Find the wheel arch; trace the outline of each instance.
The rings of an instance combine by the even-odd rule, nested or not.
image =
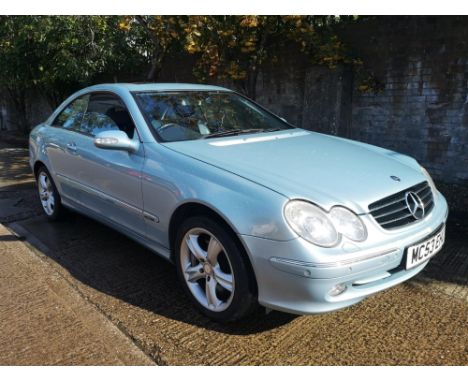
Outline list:
[[[249,254],[244,244],[240,239],[236,231],[231,222],[217,211],[211,207],[199,202],[190,201],[178,206],[171,216],[168,233],[169,235],[169,241],[171,252],[171,259],[174,263],[175,249],[175,242],[177,234],[177,227],[187,218],[200,215],[207,216],[215,220],[225,227],[229,231],[241,250],[241,253],[250,272],[249,273],[252,279],[256,295],[258,292],[257,278]]]
[[[39,170],[40,167],[44,167],[50,172],[45,163],[40,160],[37,160],[34,164],[33,169],[33,173],[35,177],[36,178],[37,178],[37,174]]]

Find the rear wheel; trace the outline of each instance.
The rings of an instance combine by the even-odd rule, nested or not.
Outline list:
[[[61,203],[61,199],[57,189],[47,169],[42,165],[37,172],[37,177],[36,177],[38,188],[39,195],[43,210],[49,220],[56,220],[63,215],[63,207]]]
[[[252,312],[257,305],[252,276],[246,263],[245,252],[228,228],[206,216],[188,218],[180,227],[176,240],[176,258],[177,272],[185,290],[191,299],[202,313],[214,320],[224,322],[239,320]]]

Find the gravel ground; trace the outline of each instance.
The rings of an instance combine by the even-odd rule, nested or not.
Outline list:
[[[28,183],[16,194],[15,186],[2,188],[0,182],[0,199],[23,199],[15,205],[25,210],[0,218],[9,223],[11,228],[25,236],[26,243],[38,258],[44,260],[52,272],[57,272],[84,299],[90,303],[126,335],[157,364],[184,365],[289,365],[468,365],[468,231],[463,220],[451,218],[447,228],[447,245],[422,274],[411,281],[371,297],[357,305],[338,312],[314,316],[297,316],[276,312],[266,315],[261,312],[240,323],[225,325],[215,324],[199,314],[191,305],[179,286],[172,266],[137,244],[114,231],[85,217],[72,213],[61,223],[48,223],[39,212],[33,183]],[[13,337],[14,342],[22,339]]]

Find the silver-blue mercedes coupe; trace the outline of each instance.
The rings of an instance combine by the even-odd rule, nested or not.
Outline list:
[[[426,170],[410,157],[375,146],[297,128],[236,92],[215,85],[161,84],[106,84],[89,87],[72,95],[43,123],[34,128],[30,135],[30,164],[36,177],[39,195],[45,214],[51,219],[60,218],[65,207],[87,215],[120,231],[175,264],[182,285],[199,310],[216,321],[235,321],[247,315],[259,306],[299,314],[321,313],[347,307],[370,295],[405,281],[420,272],[443,245],[448,206]]]

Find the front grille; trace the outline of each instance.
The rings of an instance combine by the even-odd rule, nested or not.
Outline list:
[[[371,214],[382,227],[386,229],[398,228],[417,221],[410,212],[406,203],[406,192],[412,192],[416,193],[424,204],[425,216],[433,209],[434,204],[432,192],[428,182],[423,182],[392,195],[379,200],[369,205],[369,210]]]

